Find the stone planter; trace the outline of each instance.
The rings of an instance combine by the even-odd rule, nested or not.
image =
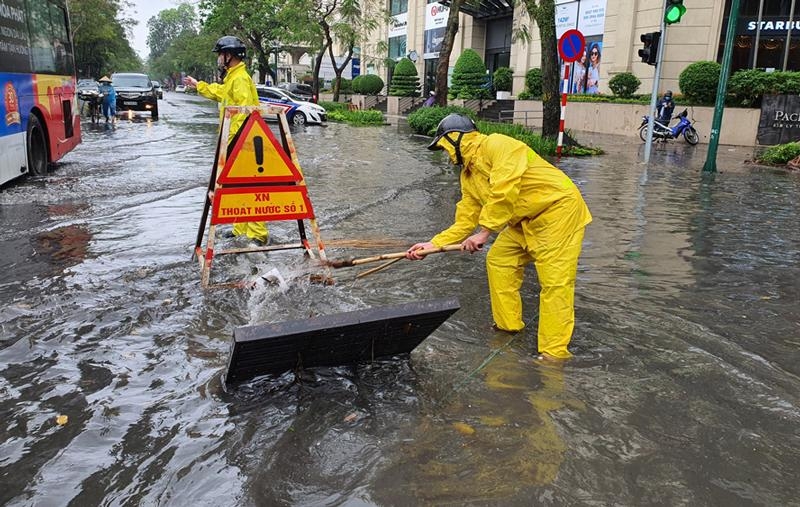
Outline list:
[[[511,98],[511,92],[509,91],[498,91],[500,90],[496,91],[496,99],[499,100],[507,100]]]

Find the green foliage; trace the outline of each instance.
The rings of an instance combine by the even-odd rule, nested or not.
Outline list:
[[[679,75],[679,86],[682,94],[689,100],[701,104],[710,104],[715,101],[717,88],[718,86],[721,66],[717,62],[709,61],[698,61],[687,66]]]
[[[473,49],[465,49],[459,57],[454,67],[452,78],[452,83],[449,89],[448,98],[453,99],[466,99],[489,98],[490,94],[487,86],[487,70],[481,57]]]
[[[376,95],[384,88],[384,82],[380,77],[374,74],[358,75],[352,82],[352,87],[353,93],[368,95]]]
[[[541,156],[552,156],[556,154],[557,144],[557,139],[553,138],[544,138],[521,125],[516,124],[479,121],[477,125],[480,132],[487,135],[495,133],[503,134],[523,142]],[[589,156],[602,154],[603,150],[596,148],[586,147],[578,145],[568,145],[562,147],[562,154],[570,156]]]
[[[515,124],[480,121],[477,123],[479,132],[485,134],[500,133],[521,141],[530,147],[540,155],[552,155],[556,153],[557,139],[544,138],[521,125]]]
[[[572,94],[568,97],[570,102],[610,103],[623,104],[650,104],[650,95],[635,95],[629,98],[623,98],[612,95],[606,95],[598,94],[594,95],[578,94]],[[688,103],[677,96],[675,96],[675,104],[686,104]]]
[[[768,73],[762,70],[749,69],[736,71],[728,80],[728,102],[733,105],[748,107],[759,107],[763,96],[767,94],[800,94],[800,72],[774,72]]]
[[[343,108],[337,108],[333,110],[328,110],[328,120],[346,123],[355,126],[384,125],[384,119],[382,113],[376,110],[355,110],[351,111]]]
[[[71,0],[69,4],[71,25],[73,32],[73,48],[78,76],[97,79],[103,75],[119,71],[142,71],[143,64],[129,43],[127,35],[138,22],[121,16],[124,11],[124,2],[120,0]]]
[[[345,78],[341,78],[340,85],[340,92],[345,93],[352,93],[352,80],[347,79]]]
[[[186,33],[197,35],[197,17],[194,9],[191,4],[185,3],[179,5],[177,8],[165,9],[161,11],[155,16],[151,17],[147,22],[148,33],[147,38],[147,44],[150,49],[150,58],[157,58],[165,53],[176,38]]]
[[[421,108],[409,114],[407,120],[409,125],[413,132],[423,135],[434,135],[436,128],[443,118],[449,114],[454,113],[465,114],[474,120],[476,117],[474,112],[469,109],[457,106],[449,106],[443,107],[437,106]]]
[[[533,68],[526,71],[525,82],[525,91],[529,94],[531,98],[540,98],[543,93],[543,74],[541,68]]]
[[[399,61],[395,67],[392,77],[391,85],[389,89],[389,95],[405,97],[417,97],[420,95],[419,90],[420,83],[416,67],[410,59],[404,57]]]
[[[505,91],[509,92],[512,91],[513,79],[513,70],[508,67],[498,67],[493,74],[493,84],[496,91]]]
[[[609,80],[609,87],[615,95],[624,98],[631,98],[636,92],[641,84],[641,81],[633,74],[629,72],[623,72],[615,75]]]
[[[507,135],[523,142],[539,154],[543,156],[556,154],[557,139],[544,138],[522,126],[515,124],[478,121],[477,125],[480,132],[486,134],[498,133]],[[440,121],[450,113],[461,113],[475,119],[475,115],[471,110],[455,106],[441,107],[435,106],[433,107],[419,109],[408,116],[408,123],[412,130],[418,134],[433,136]],[[594,155],[601,154],[602,150],[594,148],[588,148],[576,145],[564,147],[563,153],[574,156]]]
[[[349,103],[344,102],[322,101],[317,102],[321,107],[325,108],[327,113],[329,114],[334,111],[347,111],[349,108]]]
[[[769,164],[783,165],[795,158],[800,156],[800,142],[794,142],[786,144],[773,146],[764,151],[758,159],[759,162]]]

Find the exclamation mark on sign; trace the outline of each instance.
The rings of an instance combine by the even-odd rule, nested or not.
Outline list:
[[[258,166],[257,170],[261,174],[264,170],[263,165],[262,167],[264,157],[263,148],[263,138],[260,136],[255,136],[253,139],[255,154],[256,162]]]

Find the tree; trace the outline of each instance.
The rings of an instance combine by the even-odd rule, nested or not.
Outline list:
[[[140,70],[144,67],[129,42],[131,31],[136,21],[129,18],[118,17],[128,4],[120,0],[69,0],[69,5],[74,54],[79,75],[96,79],[105,74],[109,74],[115,71]]]
[[[150,49],[150,58],[157,58],[165,53],[173,41],[185,33],[197,35],[197,17],[192,5],[188,4],[181,4],[176,8],[161,10],[157,15],[150,18],[147,22],[148,31],[147,44]]]
[[[436,83],[435,88],[436,100],[436,104],[443,107],[447,105],[448,86],[447,82],[448,74],[449,62],[455,38],[459,28],[459,11],[465,0],[451,0],[450,7],[444,37],[439,54],[439,59],[436,72]]]
[[[374,0],[330,0],[321,2],[325,6],[320,12],[319,23],[325,38],[328,53],[336,76],[333,88],[333,100],[338,102],[343,70],[352,59],[355,47],[360,41],[363,33],[368,33],[376,27],[378,21],[375,13],[380,13],[381,9]],[[346,49],[345,58],[338,63],[334,54],[334,40]]]
[[[521,0],[531,21],[536,23],[539,29],[541,45],[542,94],[543,108],[543,119],[542,136],[552,138],[557,137],[559,129],[560,115],[559,71],[555,25],[555,0]]]
[[[287,25],[283,23],[282,13],[285,1],[279,0],[200,0],[200,11],[203,18],[203,27],[209,34],[224,35],[234,35],[240,37],[251,49],[256,59],[258,68],[262,75],[269,75],[273,77],[273,82],[277,82],[277,69],[272,69],[270,65],[270,57],[273,53],[276,42],[282,40],[283,36],[292,29],[293,25]]]

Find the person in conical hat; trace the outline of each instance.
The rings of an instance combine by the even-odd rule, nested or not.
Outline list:
[[[114,120],[116,116],[116,93],[115,89],[112,85],[112,80],[107,76],[103,76],[98,81],[100,84],[97,89],[103,94],[102,111],[106,121]]]

